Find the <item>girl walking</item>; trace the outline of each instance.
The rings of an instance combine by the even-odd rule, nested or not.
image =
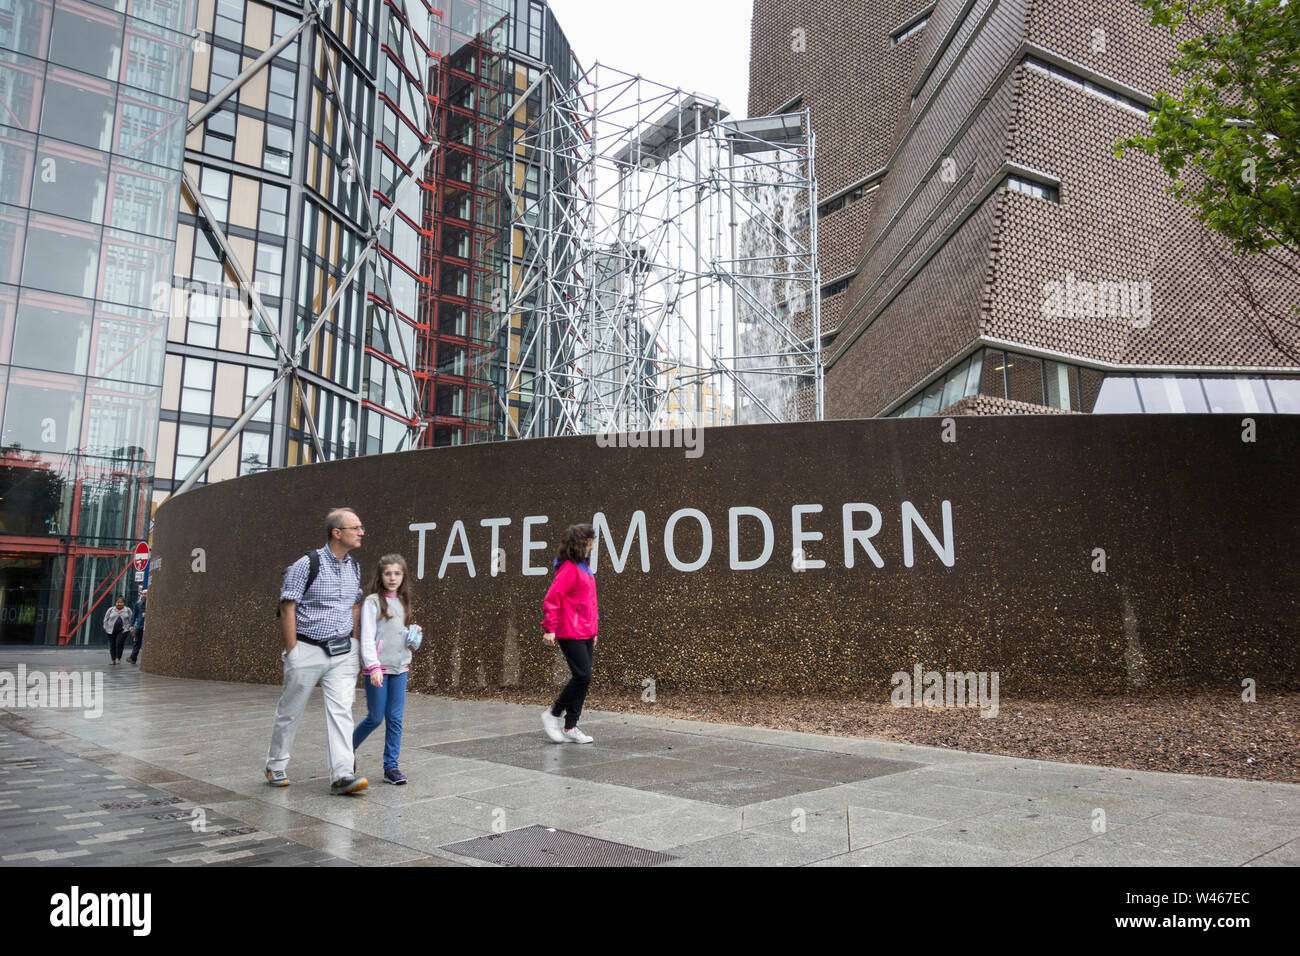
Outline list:
[[[365,686],[368,711],[366,718],[355,727],[352,742],[354,751],[381,722],[385,722],[384,779],[391,784],[402,785],[408,783],[398,766],[408,672],[413,650],[418,648],[422,640],[422,630],[417,626],[408,626],[410,603],[407,564],[399,553],[381,556],[369,593],[362,604],[360,615],[361,655],[367,678]]]
[[[591,679],[594,649],[597,642],[598,606],[594,576],[589,567],[588,559],[595,542],[595,533],[591,524],[575,524],[566,529],[554,563],[556,574],[544,600],[543,642],[551,646],[559,645],[564,654],[571,672],[570,680],[552,706],[541,713],[543,728],[550,739],[556,742],[590,743],[594,740],[576,727]]]

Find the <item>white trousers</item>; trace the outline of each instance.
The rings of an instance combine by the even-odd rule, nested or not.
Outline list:
[[[326,713],[330,783],[351,774],[355,758],[352,744],[353,722],[351,713],[360,666],[359,645],[354,641],[350,653],[331,657],[321,648],[299,640],[290,654],[281,653],[284,664],[284,681],[282,695],[277,706],[266,766],[270,770],[285,770],[290,758],[290,752],[298,724],[314,687],[319,683],[323,692]]]

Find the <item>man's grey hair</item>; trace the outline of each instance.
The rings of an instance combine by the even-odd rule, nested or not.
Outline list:
[[[336,529],[342,529],[344,526],[344,515],[351,515],[356,516],[356,514],[351,508],[343,507],[331,509],[326,518],[326,535],[327,543],[332,540],[332,531]]]

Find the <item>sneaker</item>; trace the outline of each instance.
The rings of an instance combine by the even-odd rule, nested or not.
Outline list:
[[[547,735],[553,742],[560,743],[565,742],[562,723],[560,718],[554,716],[548,708],[543,711],[541,719],[543,727]]]
[[[265,773],[268,784],[277,787],[288,787],[290,782],[285,771],[281,770],[274,770],[266,769]]]
[[[585,734],[576,727],[561,732],[564,740],[568,742],[583,744],[588,744],[593,742],[593,738]]]
[[[404,785],[408,782],[406,777],[402,774],[400,770],[396,768],[386,768],[384,771],[384,778],[388,783],[396,785]]]
[[[368,781],[363,777],[357,777],[349,774],[334,782],[331,786],[331,794],[349,794],[358,792],[367,789],[368,785]]]

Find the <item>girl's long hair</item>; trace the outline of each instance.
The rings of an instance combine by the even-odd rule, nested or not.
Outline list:
[[[566,560],[578,563],[586,558],[585,542],[595,539],[595,531],[591,524],[580,523],[569,526],[563,534],[562,541],[556,554],[555,563],[557,567]]]
[[[409,620],[410,612],[409,571],[405,560],[401,554],[392,553],[383,556],[379,559],[369,592],[378,595],[379,616],[383,619],[391,618],[387,606],[386,590],[383,584],[382,575],[384,568],[395,565],[400,568],[403,574],[402,582],[396,592],[404,610],[404,620]]]

